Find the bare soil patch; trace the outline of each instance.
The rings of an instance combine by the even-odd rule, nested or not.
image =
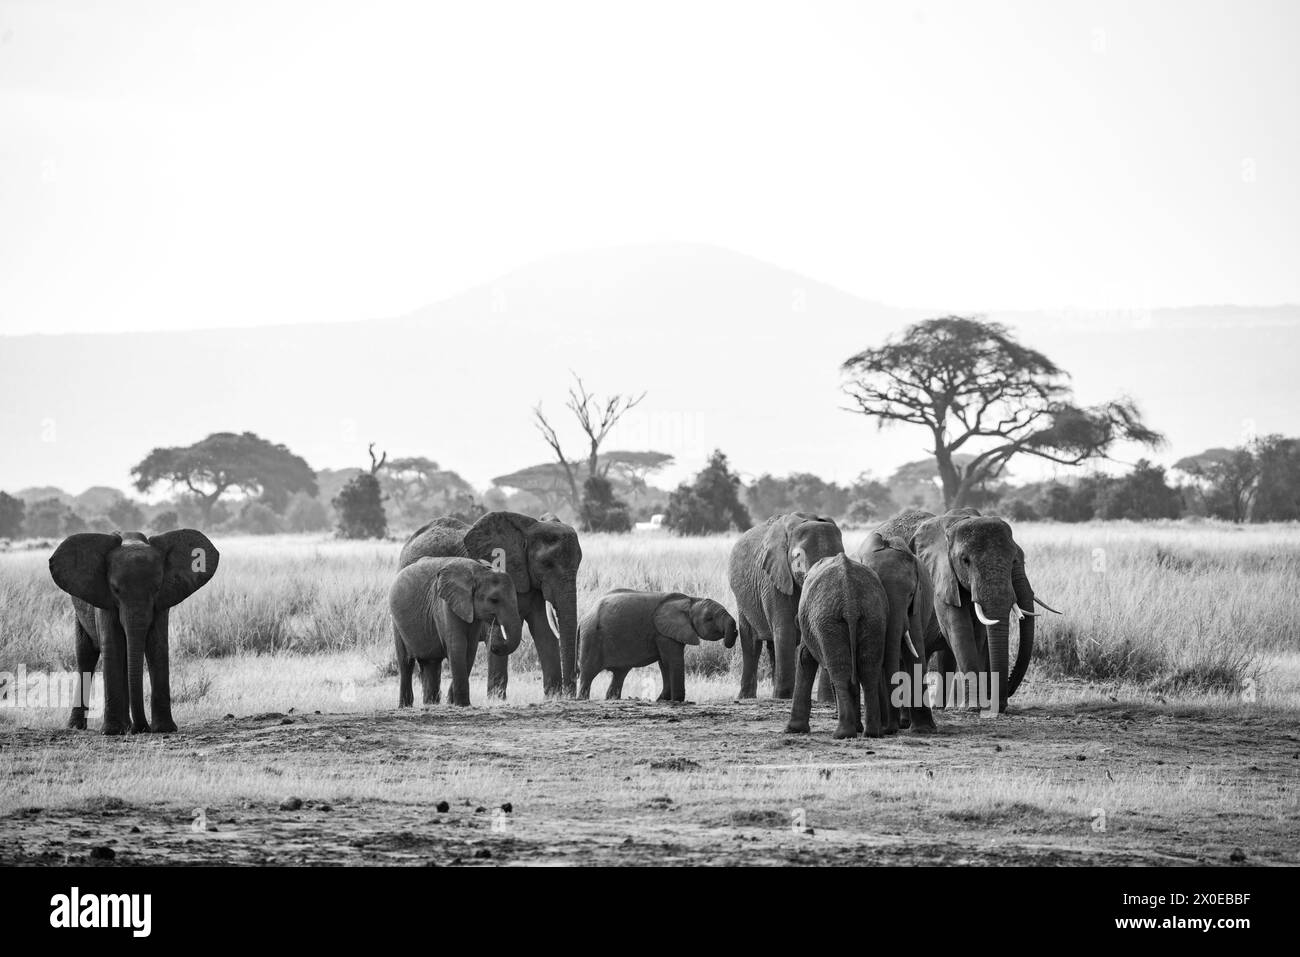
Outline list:
[[[1160,707],[1135,703],[1029,705],[997,719],[943,712],[936,735],[833,742],[834,710],[816,706],[811,736],[783,735],[788,702],[672,704],[637,701],[596,701],[338,714],[263,713],[184,726],[177,735],[105,738],[93,732],[0,728],[0,863],[416,865],[607,864],[1228,864],[1238,848],[1250,864],[1300,864],[1296,785],[1300,764],[1300,718],[1281,709]]]

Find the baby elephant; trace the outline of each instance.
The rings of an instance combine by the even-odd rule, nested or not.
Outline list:
[[[425,557],[401,569],[391,588],[390,599],[399,677],[399,707],[412,706],[412,666],[419,661],[424,704],[439,702],[442,660],[449,658],[452,675],[450,700],[453,705],[469,706],[469,676],[479,643],[493,633],[490,650],[495,655],[509,655],[518,648],[523,633],[514,584],[508,573],[495,571],[490,564],[466,558]],[[493,621],[500,626],[500,632],[491,632]]]
[[[663,688],[658,700],[685,701],[684,655],[685,645],[698,645],[701,639],[712,641],[722,639],[725,647],[733,647],[737,637],[737,623],[723,606],[711,599],[697,598],[674,592],[640,592],[626,589],[611,591],[602,597],[582,619],[579,629],[580,698],[589,699],[592,680],[604,669],[613,672],[606,698],[620,699],[624,678],[630,669],[659,662]]]
[[[797,662],[791,716],[786,733],[808,733],[813,685],[819,665],[828,671],[838,704],[839,720],[833,737],[837,739],[855,737],[863,730],[863,717],[867,737],[882,736],[882,714],[889,701],[882,675],[885,654],[888,596],[876,572],[842,554],[819,560],[807,573],[799,601],[798,616],[801,638]],[[865,712],[861,702],[865,693]]]

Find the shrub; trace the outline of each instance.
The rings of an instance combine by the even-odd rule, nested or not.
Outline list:
[[[600,476],[590,476],[584,483],[581,515],[581,519],[584,530],[598,532],[625,533],[631,531],[632,523],[627,504],[615,497],[612,484],[606,479]]]
[[[682,484],[670,496],[664,524],[675,533],[681,535],[700,535],[727,531],[733,527],[740,531],[748,530],[752,524],[749,512],[739,500],[740,477],[729,470],[726,455],[719,450],[715,450],[704,468],[690,485]]]
[[[378,479],[372,473],[362,473],[351,479],[331,502],[339,515],[337,530],[338,537],[350,539],[383,538],[387,533],[387,521],[383,505],[383,497]]]

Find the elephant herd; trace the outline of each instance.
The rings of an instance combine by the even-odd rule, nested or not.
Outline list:
[[[981,703],[1000,711],[1023,679],[1033,647],[1036,598],[1026,576],[1024,555],[1006,521],[961,508],[941,515],[908,510],[877,527],[850,558],[834,520],[806,513],[781,514],[742,534],[731,550],[728,573],[737,614],[713,599],[676,592],[608,591],[578,617],[577,576],[583,555],[576,530],[549,515],[540,520],[506,510],[487,513],[471,525],[454,518],[437,518],[413,533],[402,549],[388,598],[398,675],[398,707],[413,705],[413,677],[419,672],[424,704],[439,702],[443,661],[451,667],[450,703],[469,705],[469,676],[480,642],[488,643],[488,695],[506,696],[509,655],[518,649],[527,623],[548,696],[588,697],[593,679],[604,670],[612,674],[607,698],[619,698],[627,671],[657,662],[663,678],[661,700],[685,701],[685,647],[706,640],[741,646],[740,698],[756,698],[758,662],[765,648],[772,666],[774,698],[794,699],[787,732],[807,732],[814,684],[820,671],[819,698],[838,702],[837,738],[933,729],[934,684],[951,695],[957,684],[931,683],[930,694],[904,693],[924,676],[982,678],[993,695]],[[79,681],[69,727],[85,729],[89,689],[80,685],[104,658],[104,734],[174,731],[168,681],[168,610],[212,579],[220,553],[202,532],[184,529],[158,535],[79,533],[61,543],[48,562],[54,582],[72,597]],[[147,663],[151,686],[151,721],[144,710],[143,671]],[[1015,663],[1008,661],[1011,624],[1020,630]]]

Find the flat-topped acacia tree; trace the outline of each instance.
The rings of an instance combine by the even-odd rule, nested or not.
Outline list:
[[[293,493],[301,491],[313,496],[317,494],[316,474],[306,462],[283,445],[270,442],[250,432],[240,433],[215,433],[189,446],[157,448],[131,469],[135,488],[143,494],[162,482],[184,488],[194,495],[205,522],[210,521],[213,507],[223,494],[232,490],[259,497],[278,512],[282,511]]]
[[[1125,397],[1087,408],[1074,403],[1067,373],[1040,352],[1021,345],[1005,325],[969,317],[947,316],[915,323],[882,346],[857,353],[843,363],[844,391],[856,404],[852,411],[877,419],[880,426],[899,421],[928,429],[947,508],[964,506],[975,488],[999,476],[1015,456],[1029,456],[1069,467],[1108,457],[1115,444],[1128,441],[1155,448],[1164,438],[1144,424],[1134,401]],[[963,464],[958,457],[959,451],[971,454]]]

